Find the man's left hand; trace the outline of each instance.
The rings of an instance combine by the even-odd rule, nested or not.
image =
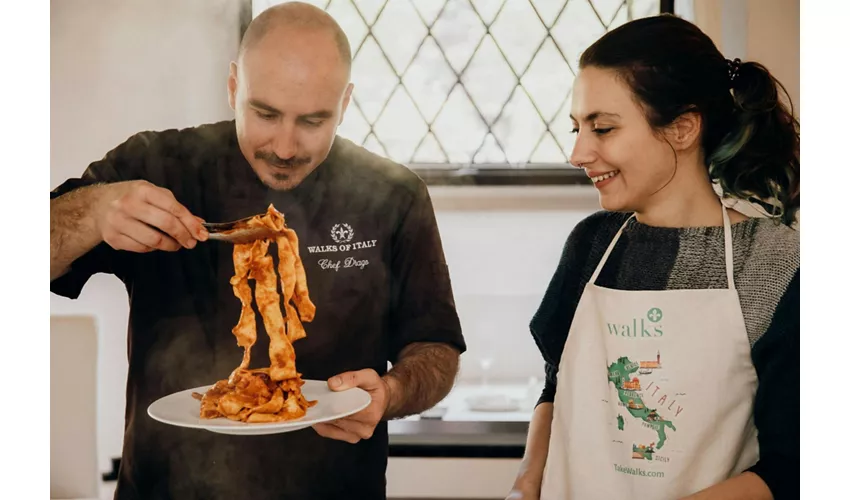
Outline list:
[[[362,370],[342,373],[328,380],[328,387],[333,391],[341,391],[358,387],[368,392],[371,397],[371,403],[364,409],[352,415],[338,420],[316,424],[312,427],[321,436],[348,442],[353,444],[358,442],[362,439],[369,439],[386,412],[390,399],[391,391],[387,382],[373,369]]]

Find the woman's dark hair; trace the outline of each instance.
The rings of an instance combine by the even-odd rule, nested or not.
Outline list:
[[[799,126],[786,90],[763,65],[753,62],[728,61],[718,50],[711,39],[690,22],[671,15],[660,15],[629,22],[607,33],[587,49],[580,58],[579,68],[594,67],[614,70],[629,86],[644,109],[647,120],[656,129],[666,126],[685,113],[698,112],[702,118],[702,145],[710,177],[719,183],[724,193],[746,200],[754,197],[759,201],[778,204],[774,213],[787,224],[793,222],[799,207]],[[780,89],[785,95],[787,104],[780,99]]]

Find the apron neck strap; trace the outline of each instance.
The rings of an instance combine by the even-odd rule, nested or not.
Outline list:
[[[625,228],[633,218],[637,215],[633,213],[624,223],[620,228],[606,250],[590,279],[589,283],[595,285],[598,277],[607,260],[621,236]]]
[[[733,250],[731,230],[731,223],[725,205],[724,206],[721,201],[721,208],[723,217],[724,231],[725,260],[728,285],[729,289],[735,289],[733,269]]]
[[[729,289],[735,289],[733,269],[733,252],[731,230],[731,223],[725,206],[721,203],[724,233],[724,242],[726,271],[728,284]],[[625,228],[636,214],[632,214],[622,225],[609,245],[591,277],[589,283],[595,285],[599,275],[606,262],[621,236]]]

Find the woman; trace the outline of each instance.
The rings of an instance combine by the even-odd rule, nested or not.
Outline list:
[[[670,15],[633,21],[603,36],[582,54],[573,93],[571,115],[577,137],[570,161],[592,178],[604,210],[579,223],[566,242],[560,262],[530,329],[546,363],[547,384],[532,417],[525,455],[510,498],[577,499],[742,499],[799,498],[799,235],[790,225],[799,210],[799,124],[779,97],[780,84],[758,63],[726,60],[707,36],[692,24]],[[772,204],[774,217],[749,218],[722,205],[718,189],[729,199],[764,199]]]

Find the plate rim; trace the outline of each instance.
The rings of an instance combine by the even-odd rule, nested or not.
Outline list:
[[[332,416],[309,419],[306,415],[298,419],[279,422],[251,423],[230,420],[225,418],[209,419],[210,422],[220,421],[227,425],[203,425],[204,420],[197,416],[197,423],[169,421],[157,416],[152,412],[152,408],[166,398],[170,398],[185,393],[190,399],[192,392],[204,393],[215,384],[211,384],[177,391],[161,397],[149,404],[146,412],[150,418],[160,423],[177,427],[199,429],[217,433],[225,430],[232,434],[258,434],[257,431],[268,430],[281,430],[290,428],[294,431],[317,424],[346,417],[363,410],[372,403],[371,394],[359,387],[350,388],[343,392],[353,391],[362,392],[365,396],[364,403],[353,409]],[[306,382],[314,382],[327,385],[326,380],[308,379],[302,379]]]

